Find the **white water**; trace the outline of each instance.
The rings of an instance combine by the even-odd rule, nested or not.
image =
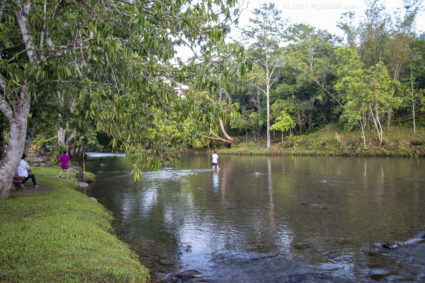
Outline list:
[[[115,153],[111,153],[93,152],[85,152],[85,155],[90,158],[94,158],[111,157],[126,157],[126,155],[124,154]]]

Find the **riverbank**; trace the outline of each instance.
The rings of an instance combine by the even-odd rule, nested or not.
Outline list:
[[[364,148],[362,139],[360,133],[356,132],[344,132],[331,126],[310,134],[284,137],[283,142],[276,137],[271,148],[267,150],[265,140],[255,142],[251,141],[240,141],[230,148],[222,148],[217,151],[222,154],[237,154],[260,155],[303,155],[336,156],[348,156],[413,157],[425,157],[425,129],[420,128],[414,134],[410,128],[402,127],[393,127],[387,131],[385,136],[381,145],[375,136],[371,135],[367,137],[367,147]]]
[[[27,188],[8,199],[0,201],[0,281],[13,282],[147,282],[149,278],[149,271],[140,263],[136,254],[123,242],[116,237],[111,226],[112,214],[96,201],[77,191],[78,185],[72,181],[57,177],[60,168],[32,168],[40,188],[34,189],[30,181],[26,184]]]

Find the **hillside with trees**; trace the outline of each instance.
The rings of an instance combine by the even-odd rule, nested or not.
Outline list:
[[[402,134],[407,138],[405,142],[411,143],[415,146],[422,145],[425,141],[422,129],[424,125],[425,39],[424,34],[415,34],[415,19],[422,7],[420,1],[411,1],[391,16],[385,9],[383,1],[369,1],[365,15],[356,15],[352,13],[342,14],[338,26],[344,33],[344,37],[339,37],[328,32],[305,24],[289,25],[283,17],[284,11],[280,11],[272,4],[265,4],[254,10],[254,17],[250,21],[251,25],[244,28],[246,57],[251,66],[243,82],[238,85],[240,92],[232,94],[232,101],[239,104],[239,117],[233,120],[229,119],[227,125],[241,141],[258,142],[269,149],[271,143],[280,148],[326,149],[330,155],[335,148],[302,146],[306,143],[312,143],[310,135],[314,133],[322,133],[325,137],[331,128],[333,134],[345,136],[354,144],[358,153],[372,147],[379,150],[381,154],[397,151],[397,140]],[[415,148],[405,150],[405,156],[415,152]],[[341,152],[348,152],[350,146],[342,145]],[[356,26],[356,16],[363,16]],[[240,152],[248,148],[245,143]],[[422,147],[419,156],[424,154]],[[359,138],[352,138],[353,133]]]

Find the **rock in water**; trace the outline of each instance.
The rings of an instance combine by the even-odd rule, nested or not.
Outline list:
[[[81,187],[88,187],[88,184],[84,182],[78,182],[78,185]]]
[[[388,249],[396,249],[402,246],[402,243],[398,242],[387,242],[383,244],[382,243],[382,247]]]

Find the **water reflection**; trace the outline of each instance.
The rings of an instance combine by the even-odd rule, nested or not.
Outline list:
[[[214,172],[213,171],[212,178],[212,182],[215,193],[216,192],[219,190],[219,182],[218,173]]]
[[[213,173],[209,167],[208,155],[187,156],[177,165],[159,170],[144,172],[142,182],[134,182],[129,173],[131,167],[121,160],[88,161],[88,169],[99,175],[90,193],[114,213],[117,219],[115,225],[117,231],[141,253],[142,260],[159,276],[180,270],[197,269],[203,277],[225,282],[228,275],[243,281],[242,273],[248,272],[252,282],[263,281],[265,268],[275,279],[287,275],[291,268],[304,274],[298,278],[307,280],[323,273],[346,280],[366,279],[371,270],[377,266],[396,273],[404,273],[397,264],[379,257],[370,257],[365,251],[374,243],[392,240],[405,240],[423,230],[425,223],[424,217],[425,183],[422,173],[425,168],[424,160],[356,158],[256,157],[221,156],[220,173]],[[116,171],[124,173],[110,174]]]

